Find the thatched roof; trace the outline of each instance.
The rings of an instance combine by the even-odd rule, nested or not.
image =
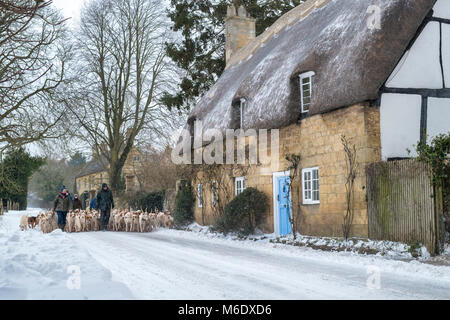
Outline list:
[[[233,56],[228,67],[209,92],[202,97],[190,115],[190,119],[196,118],[203,121],[204,127],[221,129],[232,128],[232,103],[240,98],[247,98],[248,104],[244,119],[244,128],[279,128],[297,121],[300,114],[298,80],[299,73],[312,71],[316,73],[309,115],[322,113],[379,97],[379,90],[385,82],[402,56],[426,16],[432,8],[436,0],[310,0],[287,13],[265,32]],[[369,7],[374,5],[381,8],[381,29],[368,28],[367,22],[371,14],[367,12]]]

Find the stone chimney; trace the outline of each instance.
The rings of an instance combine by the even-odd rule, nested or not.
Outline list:
[[[230,60],[231,56],[237,52],[241,48],[248,44],[250,42],[255,39],[255,19],[251,18],[248,14],[245,8],[242,6],[236,9],[237,8],[233,5],[228,6],[227,13],[227,18],[225,19],[226,39],[226,65]]]

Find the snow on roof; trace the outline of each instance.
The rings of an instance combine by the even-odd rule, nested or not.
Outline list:
[[[303,72],[314,71],[316,75],[314,81],[312,102],[310,108],[310,115],[322,113],[361,102],[378,98],[379,90],[395,67],[425,18],[432,8],[436,0],[360,0],[356,1],[344,0],[310,0],[292,10],[283,16],[261,35],[233,56],[228,67],[212,88],[200,100],[188,118],[202,120],[204,129],[213,128],[221,130],[233,128],[232,103],[243,97],[248,103],[244,118],[244,128],[265,129],[279,128],[296,122],[300,114],[298,75]],[[381,28],[369,27],[370,18],[376,13],[367,10],[374,7],[380,10]]]

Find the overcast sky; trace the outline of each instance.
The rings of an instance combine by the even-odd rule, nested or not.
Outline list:
[[[81,8],[83,3],[88,2],[88,0],[53,0],[53,4],[59,9],[62,11],[63,15],[67,18],[71,17],[72,18],[70,22],[70,24],[76,23],[79,21],[80,11]]]

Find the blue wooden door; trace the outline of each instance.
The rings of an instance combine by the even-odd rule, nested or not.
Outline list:
[[[278,177],[278,198],[279,220],[279,235],[285,235],[291,233],[292,230],[291,225],[289,218],[291,214],[291,202],[290,195],[288,191],[289,187],[288,185],[289,181],[289,177]]]

